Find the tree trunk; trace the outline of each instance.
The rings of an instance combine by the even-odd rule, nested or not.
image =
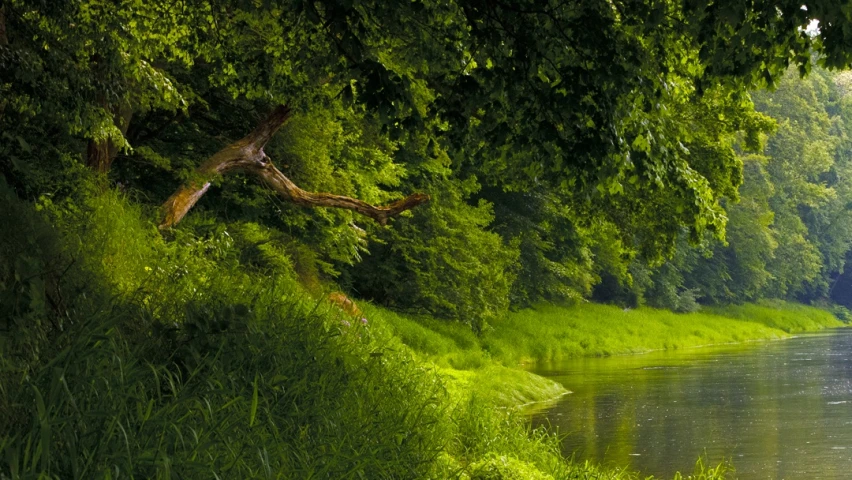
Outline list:
[[[112,140],[108,139],[99,141],[89,140],[87,148],[87,166],[101,173],[108,173],[114,160],[118,153],[118,148]],[[116,108],[110,108],[106,106],[109,111],[113,112],[114,122],[124,136],[127,132],[132,116],[132,109],[128,106],[124,106]]]
[[[7,46],[9,43],[6,28],[6,9],[5,5],[2,0],[0,0],[0,46]]]
[[[209,189],[213,177],[236,171],[251,173],[285,199],[303,207],[327,207],[348,209],[373,219],[382,225],[386,224],[389,218],[429,201],[430,197],[424,194],[416,193],[386,206],[374,206],[354,198],[326,193],[306,191],[300,188],[274,166],[262,149],[280,127],[291,117],[291,111],[288,106],[280,105],[245,138],[228,145],[208,159],[196,171],[195,179],[180,187],[161,207],[162,217],[159,227],[162,230],[175,226]]]
[[[4,0],[0,0],[0,48],[6,48],[9,44],[6,27],[6,7],[3,1]],[[4,98],[5,99],[0,100],[0,118],[2,118],[7,104],[8,100]]]

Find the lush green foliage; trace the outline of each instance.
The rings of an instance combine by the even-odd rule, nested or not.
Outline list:
[[[463,359],[465,371],[432,366],[429,348],[460,354],[480,341],[466,326],[436,320],[417,322],[376,307],[363,306],[369,319],[366,325],[307,295],[296,281],[298,274],[270,244],[268,233],[246,223],[233,226],[239,234],[186,235],[167,243],[123,196],[109,191],[80,196],[65,205],[41,203],[40,211],[9,195],[8,219],[35,227],[3,233],[4,245],[20,249],[37,239],[42,249],[27,249],[30,262],[74,258],[57,280],[56,292],[73,290],[75,302],[61,305],[16,304],[16,333],[31,333],[30,341],[0,355],[0,474],[13,478],[58,477],[112,478],[130,476],[153,478],[228,476],[247,478],[274,476],[356,478],[635,478],[629,474],[563,459],[557,437],[531,427],[514,409],[494,409],[495,405],[512,406],[557,396],[565,390],[547,379],[496,365],[485,355]],[[51,295],[53,291],[44,281],[28,288],[35,294]],[[432,338],[412,350],[403,344],[431,332]],[[55,272],[40,270],[28,281],[52,279]],[[420,333],[395,336],[401,324]],[[257,249],[249,256],[245,252],[252,241]]]
[[[588,298],[688,312],[705,303],[783,298],[825,302],[838,294],[852,243],[848,75],[815,68],[852,64],[852,11],[829,0],[751,4],[730,0],[673,2],[620,0],[484,2],[342,0],[56,1],[0,0],[0,250],[0,476],[117,477],[299,476],[346,477],[595,478],[621,475],[563,461],[553,438],[491,408],[557,394],[553,385],[492,363],[688,346],[772,335],[829,324],[828,319],[768,318],[750,324],[695,312],[690,316],[585,306],[506,312],[544,302],[579,303]],[[195,167],[251,131],[269,111],[284,104],[293,117],[263,149],[284,176],[304,188],[386,205],[415,191],[431,195],[432,202],[382,224],[366,224],[351,210],[303,209],[238,174],[206,178]],[[207,182],[201,202],[178,228],[156,230],[157,206],[181,185]],[[323,298],[339,288],[397,311],[366,307],[367,324],[341,314]],[[759,306],[722,309],[724,314],[764,316]],[[779,86],[774,93],[748,93],[763,86]],[[502,381],[525,387],[500,391]]]
[[[446,192],[448,199],[437,195],[429,209],[416,210],[411,217],[399,219],[394,228],[375,231],[374,239],[381,241],[351,274],[352,289],[364,297],[382,300],[398,308],[409,309],[421,308],[441,316],[458,319],[480,331],[486,322],[497,317],[508,309],[508,293],[514,279],[512,271],[517,254],[504,246],[500,235],[486,230],[493,216],[487,203],[481,202],[476,206],[469,206],[451,192]]]
[[[189,5],[163,1],[110,4],[89,0],[54,3],[7,0],[2,3],[3,38],[0,42],[0,128],[0,169],[18,193],[33,198],[46,194],[62,196],[79,187],[75,166],[88,162],[147,208],[160,203],[204,159],[250,130],[274,104],[287,104],[297,114],[266,150],[285,173],[305,188],[355,196],[371,203],[387,202],[421,189],[436,200],[389,230],[361,226],[351,212],[300,210],[240,177],[220,179],[200,206],[212,233],[222,219],[257,223],[301,259],[293,266],[315,285],[344,271],[343,284],[382,303],[462,320],[478,329],[512,304],[525,306],[541,300],[574,301],[587,296],[600,280],[630,290],[629,260],[654,268],[684,234],[699,242],[707,231],[722,239],[728,217],[774,229],[772,253],[791,262],[766,262],[785,271],[767,271],[755,249],[739,242],[733,225],[731,243],[748,261],[717,270],[722,276],[744,275],[749,288],[708,287],[706,293],[678,280],[689,275],[665,272],[647,299],[655,305],[690,311],[697,299],[728,300],[730,291],[752,296],[826,295],[828,278],[842,269],[847,242],[808,239],[803,227],[843,236],[832,216],[839,203],[801,224],[796,207],[827,207],[830,193],[790,186],[772,193],[772,221],[766,210],[725,214],[726,200],[737,200],[744,160],[738,150],[760,150],[760,135],[772,129],[768,117],[755,111],[746,89],[778,82],[791,62],[809,72],[815,50],[822,64],[836,68],[848,62],[848,12],[827,1],[744,6],[739,2],[528,2],[509,6],[500,2],[291,2],[205,1]],[[837,144],[824,118],[806,114],[808,128],[779,127],[776,161],[766,168],[774,183],[796,152],[813,152],[798,176],[830,175],[828,160]],[[814,34],[803,31],[815,19],[823,22]],[[808,254],[797,265],[791,254],[800,251]],[[356,265],[369,250],[370,263]],[[832,97],[824,87],[816,99]]]
[[[745,181],[740,188],[738,202],[726,202],[728,221],[725,242],[704,236],[697,246],[680,240],[674,255],[661,266],[638,256],[631,270],[634,282],[625,289],[651,305],[679,311],[690,311],[697,308],[696,300],[706,304],[753,301],[763,298],[791,299],[811,303],[825,303],[832,299],[849,302],[845,288],[835,288],[845,272],[847,253],[852,245],[852,218],[848,214],[850,199],[848,140],[849,130],[847,119],[849,103],[844,85],[847,73],[835,74],[816,68],[807,79],[801,80],[789,70],[775,92],[754,92],[756,108],[777,121],[777,131],[767,138],[762,154],[741,154]],[[604,292],[603,299],[625,303],[624,294]]]

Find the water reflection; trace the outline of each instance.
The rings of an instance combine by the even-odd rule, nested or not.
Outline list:
[[[736,479],[852,479],[852,331],[840,330],[825,334],[809,335],[785,341],[665,354],[576,360],[543,367],[536,372],[558,380],[573,392],[553,408],[533,419],[537,423],[548,421],[564,435],[564,454],[621,466],[669,479],[675,471],[691,472],[695,460],[704,453],[712,463],[730,459],[736,467]]]

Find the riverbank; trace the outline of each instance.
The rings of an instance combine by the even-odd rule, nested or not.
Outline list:
[[[478,338],[467,326],[424,317],[405,316],[376,307],[367,307],[370,316],[386,324],[402,342],[440,366],[461,369],[476,369],[494,362],[510,367],[583,356],[603,356],[644,353],[661,350],[672,350],[722,344],[780,339],[796,333],[844,326],[842,322],[825,310],[783,301],[767,301],[760,303],[707,308],[699,312],[682,314],[646,307],[628,310],[613,306],[587,303],[567,307],[544,305],[511,313],[493,322],[484,334]]]
[[[508,407],[563,395],[565,388],[517,368],[522,361],[571,354],[565,310],[548,307],[509,315],[479,338],[461,324],[425,318],[414,319],[365,304],[366,324],[308,293],[286,262],[252,263],[243,258],[244,250],[227,235],[196,236],[179,230],[167,241],[140,210],[110,191],[59,215],[43,218],[28,204],[8,198],[7,223],[19,226],[0,235],[6,251],[26,253],[24,266],[36,276],[19,275],[0,287],[0,298],[14,298],[0,336],[0,478],[89,478],[113,476],[144,478],[278,477],[297,478],[434,478],[615,479],[634,478],[622,471],[563,459],[557,437],[542,429],[531,429],[527,418]],[[592,316],[583,330],[610,337],[617,331],[619,309],[611,309],[613,328]],[[601,354],[591,347],[603,343],[587,340],[587,354]],[[652,344],[631,343],[631,348],[653,348]]]
[[[467,326],[422,316],[414,317],[367,305],[363,308],[373,322],[384,327],[427,362],[433,363],[459,397],[475,394],[498,406],[506,407],[547,402],[567,393],[562,386],[517,368],[541,362],[550,362],[574,357],[637,354],[663,350],[676,350],[714,345],[782,339],[797,333],[839,327],[844,325],[830,313],[821,309],[783,301],[707,308],[701,312],[682,314],[651,308],[625,310],[614,306],[586,303],[568,307],[545,305],[512,313],[497,321],[481,336],[476,336]]]
[[[494,415],[493,406],[506,408],[507,418],[518,418],[515,412],[550,405],[561,396],[570,393],[559,383],[527,372],[523,369],[537,362],[549,362],[574,357],[636,354],[662,350],[677,350],[712,345],[783,339],[799,333],[843,326],[832,314],[821,309],[787,302],[775,301],[761,303],[708,308],[701,312],[684,314],[649,308],[626,310],[612,306],[587,303],[569,307],[545,305],[512,313],[497,321],[481,336],[476,336],[467,326],[423,316],[413,317],[366,304],[362,307],[375,328],[394,340],[406,344],[425,364],[433,364],[455,405],[491,405],[477,415]],[[602,468],[588,462],[582,464],[568,462],[573,475],[583,471],[584,478],[638,479],[636,474],[616,468]],[[723,479],[727,469],[726,465],[708,466],[699,460],[691,478]],[[538,437],[543,440],[540,446],[553,449],[552,437]],[[550,455],[559,455],[552,449]]]
[[[676,471],[689,470],[698,455],[703,455],[709,465],[730,460],[738,480],[793,479],[846,479],[852,467],[852,458],[836,447],[852,444],[852,432],[845,421],[852,416],[852,405],[848,401],[852,388],[848,381],[848,359],[852,351],[852,328],[797,335],[787,340],[685,350],[677,352],[568,360],[535,367],[537,372],[564,383],[575,392],[560,399],[558,404],[533,420],[536,425],[546,421],[549,429],[561,433],[563,451],[590,462],[622,466],[658,478],[672,478]]]

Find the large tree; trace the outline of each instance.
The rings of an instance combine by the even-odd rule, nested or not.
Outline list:
[[[760,131],[759,121],[751,118],[744,88],[772,82],[792,61],[805,72],[815,49],[829,67],[849,64],[852,41],[849,11],[835,2],[646,1],[466,1],[462,2],[334,0],[164,2],[76,0],[64,2],[3,1],[0,89],[4,98],[1,122],[11,138],[33,121],[88,141],[87,163],[106,172],[118,150],[130,148],[125,136],[137,115],[153,111],[179,111],[191,116],[208,107],[191,78],[273,113],[243,140],[225,142],[164,205],[164,226],[173,225],[204,192],[211,177],[238,170],[255,173],[287,199],[311,206],[321,205],[348,208],[380,220],[424,201],[425,195],[412,196],[383,210],[349,198],[305,192],[297,187],[263,155],[263,143],[288,119],[284,112],[303,112],[336,95],[374,113],[388,135],[426,135],[453,160],[453,170],[505,191],[544,190],[570,199],[569,203],[600,206],[626,230],[643,218],[656,218],[656,234],[647,236],[650,245],[671,244],[679,225],[721,231],[726,223],[718,198],[736,191],[741,168],[725,138],[736,130]],[[720,131],[694,133],[687,104],[706,102],[731,106]],[[815,37],[804,31],[815,19],[821,23]],[[665,216],[655,207],[666,206]]]

